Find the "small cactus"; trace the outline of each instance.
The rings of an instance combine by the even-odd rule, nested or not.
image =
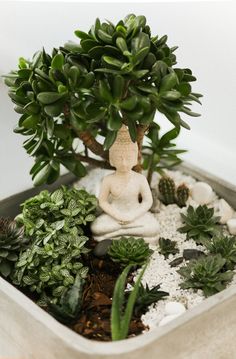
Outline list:
[[[170,177],[164,176],[163,176],[160,180],[158,185],[160,194],[161,194],[161,198],[164,204],[166,204],[166,205],[175,203],[175,185],[174,181]]]
[[[188,187],[184,184],[183,184],[179,186],[178,187],[176,191],[176,202],[180,208],[186,206],[186,202],[187,202],[189,196],[189,192],[190,192]]]

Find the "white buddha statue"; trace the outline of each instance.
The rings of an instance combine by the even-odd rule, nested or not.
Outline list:
[[[116,168],[115,172],[104,177],[102,183],[99,196],[99,205],[104,212],[92,223],[91,228],[95,241],[101,241],[107,239],[118,239],[122,236],[132,236],[143,237],[146,242],[154,244],[158,237],[159,224],[153,214],[149,211],[153,202],[151,191],[145,176],[132,170],[137,163],[138,153],[138,149],[137,142],[133,143],[130,137],[127,127],[124,124],[119,131],[116,139],[109,151],[109,160],[111,165]]]

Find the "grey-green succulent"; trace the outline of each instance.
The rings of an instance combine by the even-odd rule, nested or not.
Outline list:
[[[212,236],[220,232],[217,224],[219,217],[214,216],[214,208],[209,208],[205,205],[200,205],[195,210],[192,206],[188,206],[186,215],[182,213],[181,214],[182,219],[185,224],[184,226],[179,228],[178,231],[181,233],[187,233],[187,239],[193,238],[197,243],[201,244],[205,244],[209,241]]]
[[[184,278],[184,282],[181,284],[181,288],[186,289],[192,288],[198,290],[196,289],[201,289],[206,297],[210,296],[225,289],[227,284],[232,280],[234,273],[229,270],[224,272],[224,268],[226,263],[226,259],[222,258],[220,254],[215,255],[211,255],[206,257],[200,257],[199,259],[190,261],[187,266],[179,268],[178,273]]]
[[[122,237],[118,240],[113,240],[111,245],[108,250],[108,254],[114,262],[118,262],[122,265],[126,265],[130,264],[137,265],[141,265],[146,262],[153,252],[149,247],[149,245],[145,242],[143,238],[126,237]]]
[[[207,248],[211,254],[219,254],[226,260],[225,267],[228,269],[234,269],[234,268],[236,264],[236,237],[231,236],[233,237],[223,235],[219,236],[216,236],[212,238],[212,240],[205,244]]]
[[[177,247],[177,242],[175,241],[169,240],[171,239],[166,239],[161,237],[160,239],[159,237],[159,245],[160,249],[159,252],[166,258],[168,258],[170,254],[175,254],[179,252],[179,249]]]
[[[20,251],[24,248],[28,240],[24,234],[24,228],[18,226],[16,222],[11,220],[10,218],[5,218],[1,217],[0,220],[0,274],[4,276],[4,277],[8,277],[11,273],[13,269],[15,263],[18,259]]]

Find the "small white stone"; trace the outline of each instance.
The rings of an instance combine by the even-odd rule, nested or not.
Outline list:
[[[170,315],[166,316],[159,322],[159,326],[163,326],[170,322],[171,321],[177,318],[180,314],[176,314],[174,315]]]
[[[183,304],[173,301],[169,302],[165,305],[165,314],[168,315],[175,315],[184,313],[186,310]]]
[[[235,235],[236,235],[236,218],[233,218],[227,221],[227,223],[228,229],[230,233],[230,234]]]
[[[198,183],[194,184],[191,190],[191,195],[193,200],[199,204],[202,205],[207,204],[211,202],[213,198],[213,191],[210,185],[204,182],[196,182]]]
[[[224,199],[220,199],[217,205],[218,205],[218,209],[216,211],[216,215],[219,216],[220,216],[220,223],[222,224],[226,224],[228,220],[229,220],[233,217],[234,213],[234,210],[230,206]]]

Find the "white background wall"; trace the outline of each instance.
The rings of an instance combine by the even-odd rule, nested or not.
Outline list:
[[[5,74],[16,67],[20,56],[30,58],[33,53],[44,46],[47,51],[64,44],[68,40],[78,41],[74,34],[74,29],[88,30],[98,16],[101,20],[108,19],[115,23],[129,13],[142,14],[146,16],[153,35],[168,35],[168,42],[170,46],[178,45],[177,56],[178,66],[191,68],[198,79],[193,85],[194,92],[204,93],[203,106],[196,105],[192,108],[203,115],[198,118],[185,118],[191,127],[191,132],[183,129],[178,140],[179,147],[188,149],[189,153],[183,156],[188,161],[236,185],[236,47],[235,43],[236,25],[235,19],[236,11],[235,1],[183,1],[147,3],[88,3],[61,1],[42,2],[0,1],[0,75]],[[7,89],[1,78],[0,83],[0,199],[28,188],[32,186],[31,178],[28,173],[33,162],[27,155],[22,147],[23,137],[12,132],[19,116],[13,110],[13,105],[7,95]],[[167,121],[157,114],[157,118],[165,130],[170,127]]]

